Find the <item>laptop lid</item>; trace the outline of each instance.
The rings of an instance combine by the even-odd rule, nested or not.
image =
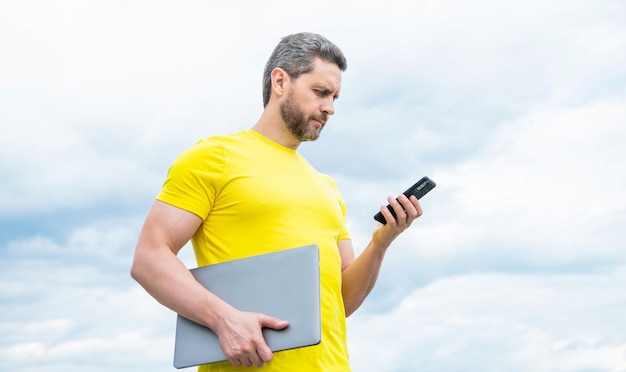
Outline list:
[[[197,281],[210,291],[239,310],[244,311],[263,313],[289,322],[288,327],[282,330],[263,329],[264,338],[273,352],[318,344],[321,340],[320,295],[319,250],[318,245],[308,245],[197,268],[190,270]],[[216,334],[208,328],[177,315],[174,355],[174,367],[181,368],[227,360],[221,348]]]

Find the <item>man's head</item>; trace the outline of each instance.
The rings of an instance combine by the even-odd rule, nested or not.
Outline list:
[[[281,68],[288,74],[291,79],[297,79],[301,74],[309,72],[313,69],[316,58],[335,64],[342,72],[346,70],[347,66],[346,60],[341,50],[334,44],[322,36],[314,33],[299,33],[285,36],[275,48],[265,67],[263,79],[263,107],[267,106],[271,93],[271,73],[276,68]]]
[[[335,63],[328,62],[316,57],[311,71],[302,74],[296,79],[291,79],[285,71],[277,67],[272,73],[272,91],[276,98],[281,119],[287,129],[293,138],[299,142],[314,141],[319,137],[329,118],[335,112],[334,101],[339,97],[341,86],[341,71]],[[271,107],[271,103],[265,107]]]

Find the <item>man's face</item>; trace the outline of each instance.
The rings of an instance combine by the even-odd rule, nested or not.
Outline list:
[[[334,101],[339,95],[341,80],[341,73],[338,67],[334,64],[317,59],[311,72],[302,75],[292,81],[291,89],[286,94],[285,98],[280,104],[280,114],[287,128],[295,139],[301,142],[317,140],[330,115],[334,114]]]

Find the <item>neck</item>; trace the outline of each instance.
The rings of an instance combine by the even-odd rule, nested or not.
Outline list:
[[[283,146],[296,150],[299,146],[301,142],[295,139],[286,127],[286,126],[280,115],[272,115],[269,110],[266,109],[252,129],[271,140]]]

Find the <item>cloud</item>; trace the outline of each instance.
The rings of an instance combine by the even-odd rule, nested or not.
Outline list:
[[[325,0],[309,8],[292,1],[270,7],[262,2],[164,2],[26,1],[0,5],[0,70],[0,167],[3,177],[0,193],[0,303],[0,358],[10,370],[170,370],[174,317],[127,276],[134,245],[143,218],[175,156],[199,138],[249,128],[261,114],[260,76],[270,49],[287,33],[308,30],[325,34],[345,51],[349,62],[337,108],[321,139],[300,149],[313,164],[336,179],[348,204],[348,223],[358,252],[365,246],[375,225],[372,217],[387,195],[395,195],[426,174],[439,185],[421,201],[426,213],[389,249],[377,286],[358,313],[350,318],[350,347],[355,371],[384,370],[565,370],[624,370],[623,292],[616,286],[624,280],[625,173],[623,163],[626,44],[623,4],[614,1],[582,2],[407,1],[340,3]],[[180,255],[189,267],[196,266],[189,246]]]
[[[32,370],[51,371],[61,370],[76,371],[86,368],[96,371],[114,370],[134,370],[153,367],[157,370],[163,370],[172,364],[174,315],[154,302],[142,289],[136,287],[128,290],[112,289],[64,289],[55,300],[47,299],[34,304],[53,307],[59,316],[69,317],[49,320],[33,321],[14,320],[10,325],[4,323],[0,325],[14,336],[5,337],[0,347],[4,367],[22,371]],[[26,313],[34,316],[38,314]]]
[[[625,240],[626,207],[623,190],[626,186],[626,173],[622,165],[626,153],[620,141],[625,134],[621,124],[626,118],[622,100],[605,100],[577,107],[536,107],[525,116],[497,127],[492,131],[483,150],[462,162],[439,168],[428,174],[438,183],[437,187],[422,199],[424,214],[411,229],[400,236],[388,252],[379,281],[363,311],[385,311],[394,306],[417,285],[424,285],[437,278],[478,272],[557,273],[598,272],[612,269],[623,264],[625,257],[621,242]],[[354,190],[347,194],[352,236],[358,251],[368,242],[374,224],[371,218],[386,195],[403,191],[414,180],[406,178],[405,182],[352,179],[340,179],[344,190]]]
[[[586,260],[594,256],[610,254],[604,257],[610,262],[616,258],[623,258],[614,245],[605,243],[618,241],[619,233],[612,225],[606,225],[606,217],[620,218],[626,208],[622,196],[626,180],[626,174],[620,164],[626,153],[617,139],[622,131],[620,123],[626,119],[622,101],[602,101],[576,108],[537,110],[518,121],[502,126],[491,139],[489,147],[481,155],[437,175],[452,192],[455,209],[465,212],[458,216],[465,221],[465,225],[483,229],[483,237],[493,233],[501,241],[505,239],[521,245],[527,254],[536,254],[548,258],[571,259],[574,255]],[[532,248],[541,249],[549,248],[549,252],[539,252]],[[484,221],[493,221],[495,225],[485,226]]]
[[[118,220],[80,227],[61,241],[40,237],[10,242],[0,250],[2,254],[0,282],[0,298],[6,305],[0,311],[0,329],[4,335],[0,340],[0,357],[3,361],[3,367],[21,371],[54,371],[59,370],[76,371],[88,368],[95,371],[116,370],[134,370],[153,367],[157,370],[170,366],[175,322],[175,314],[160,305],[130,278],[129,269],[138,227],[136,221]],[[180,257],[191,268],[191,248]]]
[[[404,299],[400,305],[386,313],[360,316],[349,319],[350,333],[350,347],[355,371],[387,370],[392,371],[449,371],[453,370],[508,371],[574,371],[589,370],[618,371],[626,368],[626,339],[620,330],[613,325],[620,323],[623,291],[619,284],[624,280],[625,271],[623,267],[613,271],[599,274],[575,275],[469,274],[444,278],[416,290]]]

